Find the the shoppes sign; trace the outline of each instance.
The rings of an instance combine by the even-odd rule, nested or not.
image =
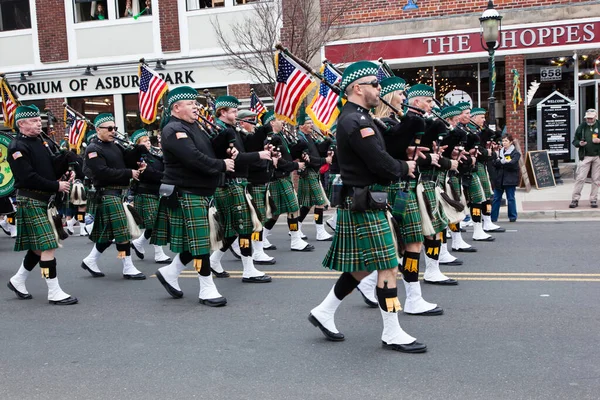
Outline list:
[[[81,76],[51,80],[35,80],[35,76],[31,81],[21,82],[11,82],[12,89],[20,96],[33,98],[38,97],[48,98],[49,97],[64,97],[75,96],[85,94],[92,92],[96,95],[106,94],[129,93],[137,91],[139,87],[139,77],[135,74],[119,74],[115,75]],[[194,70],[182,70],[180,71],[171,71],[160,73],[161,77],[166,81],[169,86],[184,85],[188,85],[196,83],[194,76]]]
[[[409,37],[392,39],[378,38],[377,40],[327,45],[325,49],[325,57],[332,62],[339,63],[356,61],[362,59],[377,59],[381,56],[385,59],[394,60],[421,57],[441,57],[482,52],[479,32],[458,32],[449,34],[417,37],[413,35]],[[536,26],[516,28],[504,27],[501,33],[499,51],[506,50],[513,50],[539,48],[549,48],[568,45],[580,46],[584,44],[597,43],[600,38],[600,20],[591,22],[566,24],[557,23],[551,26]]]

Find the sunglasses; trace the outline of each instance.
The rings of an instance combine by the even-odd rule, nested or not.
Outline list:
[[[114,126],[111,126],[107,127],[97,127],[100,129],[105,129],[109,132],[116,131],[114,132],[118,131],[118,127]]]
[[[369,85],[373,87],[374,88],[378,88],[380,84],[380,83],[376,78],[375,80],[367,82],[356,83],[358,84],[355,84],[360,86],[364,85]]]

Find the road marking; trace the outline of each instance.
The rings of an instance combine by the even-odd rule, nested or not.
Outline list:
[[[597,274],[589,273],[522,273],[518,272],[512,273],[477,272],[446,272],[445,275],[462,276],[469,276],[473,275],[482,276],[538,276],[542,277],[546,276],[567,277],[596,277],[600,278],[600,273]],[[265,273],[271,275],[331,275],[335,277],[340,275],[340,271],[299,271],[289,270],[287,271],[262,271]],[[190,274],[196,276],[198,272],[192,271],[183,271],[182,275]],[[227,271],[231,274],[241,275],[243,271]]]

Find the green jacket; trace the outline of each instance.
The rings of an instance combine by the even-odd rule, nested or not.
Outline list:
[[[578,150],[579,160],[583,160],[585,156],[600,156],[600,144],[596,144],[592,142],[592,135],[600,135],[600,124],[598,120],[594,125],[590,127],[586,122],[582,123],[576,130],[573,142],[572,143]],[[584,146],[580,146],[579,142],[583,140],[588,143]],[[600,136],[595,136],[599,138]]]

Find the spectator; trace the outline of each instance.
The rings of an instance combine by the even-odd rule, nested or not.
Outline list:
[[[517,221],[517,210],[515,198],[515,191],[519,181],[519,162],[521,155],[516,149],[513,143],[514,140],[512,134],[505,134],[502,140],[502,146],[498,154],[498,158],[494,162],[494,166],[496,170],[496,177],[494,187],[494,196],[492,206],[491,218],[493,222],[497,222],[502,197],[504,192],[506,192],[508,207],[508,215],[510,223]]]
[[[585,122],[580,125],[576,130],[574,139],[572,143],[577,148],[580,162],[577,170],[574,189],[572,195],[572,201],[569,207],[576,208],[581,197],[581,192],[588,174],[591,168],[592,179],[590,197],[590,204],[591,208],[598,208],[597,200],[600,183],[600,151],[599,126],[597,118],[598,116],[596,109],[587,109],[585,116]]]
[[[145,4],[146,8],[145,14],[150,15],[152,15],[151,2],[151,0],[145,0]]]
[[[133,17],[132,1],[131,0],[127,0],[126,3],[125,11],[123,15],[123,17],[127,18],[128,17]]]
[[[107,19],[106,13],[104,9],[103,4],[99,3],[98,2],[96,11],[91,16],[92,20],[103,20]]]

